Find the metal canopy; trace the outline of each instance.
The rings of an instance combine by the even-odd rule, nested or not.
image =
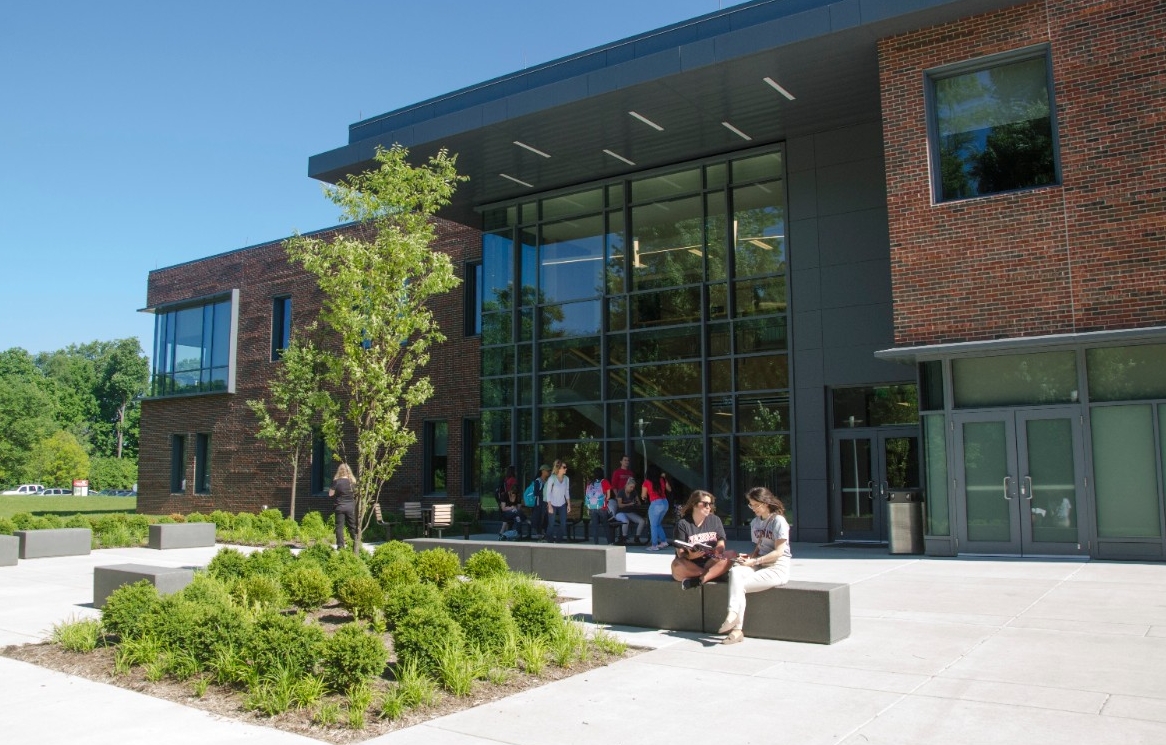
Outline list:
[[[309,158],[309,175],[329,183],[371,167],[376,146],[405,145],[419,162],[443,147],[458,155],[458,171],[471,176],[443,216],[477,227],[474,207],[633,172],[775,142],[881,118],[876,41],[880,38],[1015,4],[1018,0],[842,0],[758,0],[490,81],[351,125],[348,145]],[[794,97],[792,101],[766,81],[767,77]],[[629,112],[641,114],[661,130],[633,117]],[[516,140],[546,154],[548,158],[515,144]]]

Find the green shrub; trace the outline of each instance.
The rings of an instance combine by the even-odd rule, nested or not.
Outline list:
[[[511,613],[521,635],[546,638],[553,636],[564,621],[552,589],[531,582],[527,582],[514,586],[512,597]]]
[[[381,567],[377,576],[382,587],[386,592],[390,592],[395,588],[410,584],[420,583],[420,576],[411,560],[398,559]]]
[[[474,579],[482,579],[495,576],[501,576],[509,573],[509,566],[504,556],[500,553],[491,549],[482,549],[470,556],[465,562],[464,573]]]
[[[331,690],[341,693],[368,679],[382,674],[387,663],[389,653],[380,637],[367,632],[361,623],[344,624],[325,642],[321,662],[323,675]]]
[[[455,650],[464,649],[465,641],[462,630],[442,606],[425,605],[411,608],[397,624],[393,634],[394,649],[400,662],[416,664],[423,671],[434,673],[438,670],[438,662],[443,652],[443,646],[450,645]]]
[[[55,514],[48,514],[50,515],[45,515],[41,518],[43,526],[50,529],[58,529],[64,527],[64,522],[61,517]]]
[[[0,535],[11,535],[18,529],[13,520],[6,517],[0,517]]]
[[[441,593],[435,586],[421,583],[398,586],[388,591],[384,608],[384,614],[386,623],[390,629],[395,627],[412,608],[427,607],[443,609],[443,603]]]
[[[336,551],[326,543],[316,543],[300,551],[296,560],[302,563],[309,562],[314,563],[322,569],[326,569],[332,556]]]
[[[487,650],[495,650],[502,646],[509,628],[515,626],[506,599],[490,592],[487,588],[476,582],[456,583],[447,588],[445,595],[445,605],[450,615],[463,631],[468,642]]]
[[[346,580],[352,577],[363,576],[370,576],[368,568],[364,562],[363,557],[347,550],[333,551],[329,558],[325,570],[333,582],[334,587],[338,587]]]
[[[223,606],[231,606],[233,602],[230,596],[230,589],[228,585],[204,571],[196,572],[191,583],[180,592],[181,596],[189,601],[206,605]]]
[[[413,545],[396,540],[383,543],[377,546],[371,554],[367,557],[366,562],[372,575],[379,578],[382,568],[397,561],[405,561],[412,563],[417,555]]]
[[[414,561],[415,566],[422,582],[430,583],[440,587],[457,577],[460,572],[460,560],[454,551],[444,548],[435,548],[419,552]]]
[[[92,618],[79,619],[75,617],[71,618],[59,624],[54,624],[50,634],[49,641],[71,651],[78,652],[90,652],[98,646],[102,639],[102,625],[100,620]]]
[[[293,564],[296,560],[294,555],[287,546],[277,546],[253,552],[248,556],[247,567],[247,576],[261,575],[278,578],[283,574],[284,570]]]
[[[209,665],[219,648],[240,645],[247,636],[249,625],[241,608],[229,603],[206,603],[189,599],[184,592],[162,598],[148,613],[143,622],[143,635],[157,639],[166,650],[173,652],[182,651],[191,655],[198,668]]]
[[[230,530],[234,528],[235,519],[232,514],[222,510],[216,510],[211,512],[207,519],[211,522],[215,523],[217,530]],[[187,522],[195,522],[191,515],[187,515]]]
[[[33,526],[35,519],[30,513],[24,512],[13,514],[11,519],[16,531],[17,530],[25,530],[34,529]]]
[[[299,529],[299,533],[302,540],[306,542],[319,541],[327,541],[334,533],[330,532],[319,512],[308,512],[301,521]]]
[[[323,569],[311,562],[306,563],[298,563],[285,571],[281,578],[281,582],[289,600],[295,606],[304,610],[313,610],[320,607],[333,595],[333,584]]]
[[[337,586],[336,596],[342,606],[350,612],[357,620],[372,620],[385,601],[384,594],[379,583],[370,576],[354,576],[346,579]]]
[[[327,636],[318,624],[305,622],[302,615],[289,616],[269,611],[264,613],[256,620],[244,645],[244,656],[261,677],[281,665],[289,667],[294,679],[314,673],[317,661],[324,652]]]
[[[275,609],[283,609],[288,602],[278,578],[265,575],[253,575],[237,580],[233,585],[231,591],[232,598],[246,608]]]
[[[156,588],[147,580],[142,580],[118,588],[108,596],[102,611],[102,623],[107,632],[118,636],[123,641],[139,637],[150,612],[160,601]]]
[[[248,564],[247,557],[235,548],[223,548],[218,551],[208,564],[207,571],[211,576],[225,583],[229,583],[247,576],[248,570]]]
[[[251,513],[239,513],[233,517],[232,526],[231,530],[245,533],[249,531],[254,532],[258,525],[258,521],[257,516]]]
[[[68,528],[73,528],[92,529],[92,524],[87,516],[78,513],[65,519],[63,527]]]
[[[197,512],[192,512],[183,516],[183,521],[190,523],[199,523],[214,522],[213,517]],[[220,527],[217,524],[216,527]]]

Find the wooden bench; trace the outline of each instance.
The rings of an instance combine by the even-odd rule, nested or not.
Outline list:
[[[49,529],[18,531],[13,532],[20,542],[19,559],[25,559],[91,554],[92,532],[89,528],[59,528]]]
[[[17,566],[19,553],[20,541],[16,536],[8,535],[0,535],[0,566]]]
[[[170,594],[180,591],[193,581],[193,570],[189,568],[163,567],[134,564],[121,564],[94,568],[93,587],[93,607],[100,609],[112,593],[121,586],[134,583],[144,579],[149,581],[161,594]]]
[[[595,623],[714,634],[724,619],[728,602],[728,581],[719,581],[686,591],[669,575],[626,573],[606,573],[592,578],[592,616]],[[787,585],[748,595],[743,632],[747,637],[826,644],[832,644],[849,636],[851,623],[849,585],[845,584],[791,581]]]
[[[439,538],[443,538],[443,530],[452,526],[454,521],[454,505],[451,503],[442,503],[440,504],[432,504],[425,509],[424,530],[425,537],[429,537],[431,530],[436,530]]]
[[[393,540],[393,526],[404,525],[412,526],[414,536],[418,535],[423,527],[426,519],[421,502],[406,502],[402,504],[403,511],[402,520],[384,520],[381,506],[379,502],[373,504],[374,514],[377,524],[385,528],[387,540]]]
[[[588,544],[558,544],[430,538],[406,540],[419,551],[439,547],[453,550],[463,562],[478,551],[487,548],[504,555],[511,571],[533,573],[543,580],[578,583],[590,583],[594,575],[599,574],[624,572],[626,568],[626,552],[623,546],[596,546]]]
[[[212,523],[167,523],[148,525],[148,548],[160,550],[214,546],[216,542],[216,525]]]

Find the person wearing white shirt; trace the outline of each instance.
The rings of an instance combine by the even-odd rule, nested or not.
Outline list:
[[[567,475],[568,465],[561,460],[555,460],[553,465],[552,472],[545,485],[543,494],[548,517],[547,540],[551,542],[563,542],[566,537],[566,529],[569,506],[569,479]]]

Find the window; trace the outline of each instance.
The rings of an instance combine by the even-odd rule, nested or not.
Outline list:
[[[427,494],[445,493],[448,459],[448,423],[444,421],[425,422],[424,429],[424,475],[423,492]]]
[[[468,466],[463,471],[463,494],[479,494],[481,479],[481,424],[480,419],[463,419],[462,451],[463,455],[462,462]]]
[[[324,494],[330,489],[332,478],[332,455],[321,432],[317,431],[313,434],[311,469],[311,483],[310,487],[313,494]]]
[[[482,332],[482,313],[481,302],[483,286],[482,262],[468,262],[465,266],[464,334],[466,337],[481,336]]]
[[[291,309],[291,296],[282,296],[273,298],[272,313],[271,344],[271,361],[277,361],[281,359],[283,350],[287,348],[290,341],[292,316]]]
[[[186,436],[176,434],[171,437],[171,460],[170,493],[185,493],[185,450]]]
[[[997,57],[986,63],[982,60],[928,75],[933,181],[936,186],[936,201],[952,200],[1049,185],[1058,183],[1055,132],[1047,51],[1041,49]]]
[[[151,395],[155,396],[226,391],[234,391],[233,359],[238,291],[234,290],[229,297],[157,312],[155,323],[154,360]]]
[[[211,438],[210,434],[200,433],[196,436],[195,461],[195,493],[202,494],[209,494],[211,490],[211,479],[210,458],[211,448],[210,444]]]

